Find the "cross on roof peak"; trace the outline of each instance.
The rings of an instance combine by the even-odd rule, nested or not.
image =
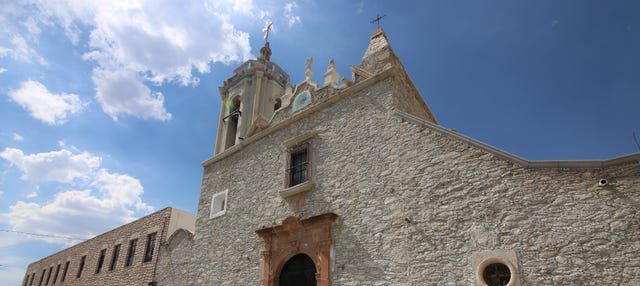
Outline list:
[[[370,21],[370,23],[374,23],[375,21],[377,24],[378,29],[380,26],[380,20],[386,16],[386,15],[379,16],[381,15],[377,14],[376,18]]]

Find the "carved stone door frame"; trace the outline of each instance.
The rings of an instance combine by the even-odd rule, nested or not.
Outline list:
[[[327,213],[321,215],[309,218],[304,220],[300,220],[296,217],[289,217],[284,220],[282,225],[255,231],[264,241],[262,252],[263,259],[262,278],[262,286],[278,286],[280,272],[287,261],[292,257],[298,254],[304,254],[310,257],[313,261],[317,270],[316,275],[317,286],[331,286],[330,276],[332,236],[331,233],[333,222],[337,219],[337,215],[332,213]]]

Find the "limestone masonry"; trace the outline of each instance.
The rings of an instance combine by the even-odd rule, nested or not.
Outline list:
[[[261,57],[242,64],[220,89],[222,104],[214,157],[206,159],[194,229],[179,229],[159,240],[155,275],[149,274],[150,265],[137,261],[135,272],[94,273],[100,248],[107,248],[107,269],[113,243],[122,243],[121,257],[126,255],[126,243],[133,237],[140,237],[137,258],[142,259],[147,233],[164,233],[160,222],[170,208],[134,222],[157,227],[132,234],[127,225],[30,265],[25,282],[35,272],[36,284],[42,273],[71,258],[73,262],[67,279],[74,280],[80,255],[88,255],[82,285],[99,285],[98,279],[113,279],[100,285],[260,285],[268,286],[433,285],[640,285],[640,152],[602,161],[529,161],[440,126],[391,48],[383,30],[376,29],[360,63],[351,67],[351,79],[340,79],[331,61],[321,85],[312,81],[311,59],[307,60],[306,80],[294,85],[285,71],[268,59],[272,52],[266,43]]]

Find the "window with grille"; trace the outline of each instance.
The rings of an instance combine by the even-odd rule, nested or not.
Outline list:
[[[86,258],[86,254],[85,256],[82,256],[80,262],[77,274],[76,275],[77,278],[80,278],[82,274]]]
[[[50,280],[53,269],[53,267],[52,265],[49,269],[45,284],[46,285],[48,285]]]
[[[40,279],[38,285],[39,286],[41,286],[45,275],[46,273],[46,267],[45,270],[44,268],[40,277]]]
[[[69,267],[70,261],[67,261],[65,264],[65,265],[61,279],[61,282],[64,282],[66,278],[67,272]]]
[[[294,147],[289,150],[289,167],[287,171],[288,173],[288,183],[287,187],[295,186],[305,182],[309,180],[310,176],[310,146],[309,142],[305,142]]]
[[[61,265],[62,264],[58,264],[56,268],[56,271],[53,279],[52,284],[55,284],[58,278],[59,273]]]
[[[505,286],[510,282],[511,278],[511,272],[507,265],[500,263],[493,263],[486,266],[483,272],[483,278],[485,283],[490,286]]]
[[[154,252],[156,239],[156,233],[155,232],[150,234],[147,237],[146,248],[145,246],[144,262],[148,262],[152,260]]]
[[[100,252],[99,258],[98,261],[96,268],[96,272],[94,273],[100,273],[101,271],[101,269],[104,263],[104,261],[106,254],[106,249],[102,249]]]
[[[116,267],[119,254],[121,245],[119,244],[117,245],[115,245],[113,252],[112,257],[109,268],[110,271],[113,271]]]
[[[136,250],[137,243],[138,239],[131,239],[129,243],[129,249],[128,247],[127,257],[126,261],[125,266],[130,266],[133,264]]]

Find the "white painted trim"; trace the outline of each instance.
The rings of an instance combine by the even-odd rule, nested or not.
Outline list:
[[[227,189],[222,192],[217,193],[213,195],[212,196],[210,210],[210,219],[216,218],[226,214],[228,198],[228,189]],[[221,197],[219,196],[224,196],[224,202],[223,209],[219,210],[214,213],[214,202],[216,198]]]
[[[475,273],[476,286],[489,286],[485,283],[483,275],[485,268],[489,265],[495,263],[500,263],[505,265],[509,268],[510,274],[510,281],[506,286],[520,286],[520,275],[518,267],[518,260],[514,250],[494,250],[492,251],[482,251],[474,253],[472,257],[472,266]]]

